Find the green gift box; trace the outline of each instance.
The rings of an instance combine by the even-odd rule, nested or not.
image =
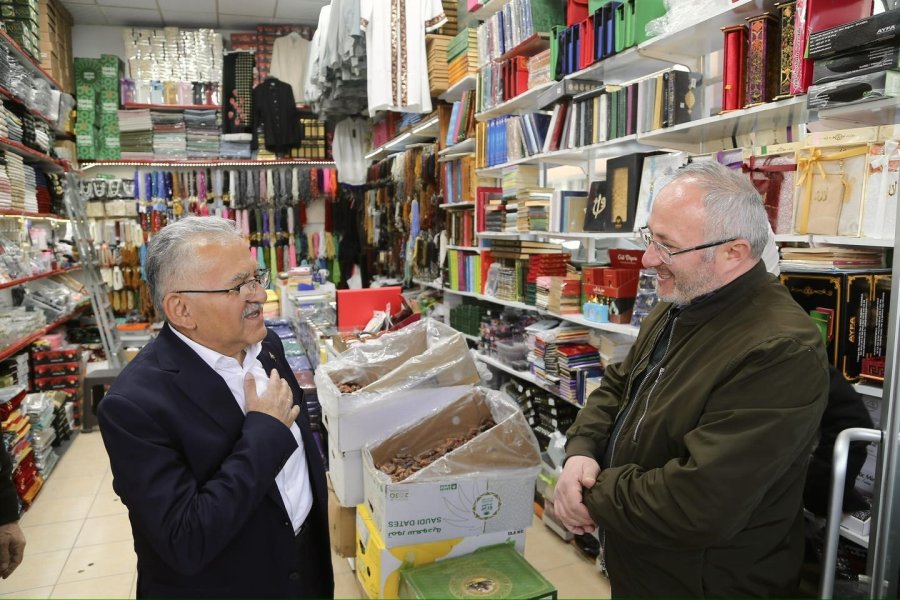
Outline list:
[[[666,12],[664,0],[625,0],[616,8],[615,17],[615,47],[617,52],[644,42],[651,37],[646,34],[646,25],[652,20],[663,16]]]
[[[76,57],[74,60],[74,69],[76,85],[80,83],[86,83],[92,85],[96,85],[100,78],[100,64],[98,59],[92,58],[86,58]]]
[[[481,548],[467,555],[428,564],[401,569],[400,598],[458,598],[462,599],[479,598],[503,598],[529,600],[548,598],[554,599],[558,596],[556,588],[520,555],[511,544],[500,544]]]

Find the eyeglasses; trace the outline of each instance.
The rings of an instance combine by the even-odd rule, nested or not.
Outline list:
[[[717,241],[702,244],[688,248],[676,250],[672,249],[660,242],[656,241],[648,227],[641,227],[639,233],[642,242],[646,249],[652,244],[656,249],[661,261],[665,264],[671,264],[672,257],[681,254],[709,248],[717,246],[734,241],[739,238],[734,237]]]
[[[173,293],[224,293],[238,295],[244,298],[248,298],[256,292],[260,288],[264,289],[268,287],[270,278],[270,274],[268,270],[259,270],[255,277],[236,286],[228,289],[206,290],[178,290]]]

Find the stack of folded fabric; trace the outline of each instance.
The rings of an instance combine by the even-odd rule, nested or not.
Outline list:
[[[151,117],[153,128],[153,150],[155,159],[172,160],[186,159],[186,139],[184,118],[182,114],[157,111],[151,111]]]
[[[23,129],[22,120],[16,115],[4,107],[2,111],[5,122],[7,133],[7,139],[21,143],[23,136]]]
[[[149,109],[139,109],[135,110],[118,110],[118,116],[120,136],[121,158],[131,160],[150,160],[154,159],[153,134],[153,123]]]
[[[35,170],[36,186],[37,212],[46,214],[53,212],[53,202],[47,175],[41,170]],[[1,188],[3,183],[0,183]]]
[[[252,140],[252,134],[248,133],[238,133],[234,134],[221,134],[219,154],[222,158],[241,159],[248,159],[252,158],[251,144]]]
[[[218,112],[214,110],[199,110],[189,109],[184,111],[184,117],[187,135],[187,154],[189,158],[197,158],[202,159],[215,158],[219,157],[219,133]]]
[[[9,177],[7,173],[7,153],[3,151],[0,151],[0,208],[4,209],[8,209],[12,208],[12,189]]]
[[[7,165],[7,172],[11,187],[11,208],[21,210],[25,210],[25,199],[26,179],[23,157],[9,151],[6,155]]]
[[[25,186],[24,193],[24,210],[30,212],[38,213],[38,204],[36,190],[36,178],[35,169],[29,165],[23,165]]]

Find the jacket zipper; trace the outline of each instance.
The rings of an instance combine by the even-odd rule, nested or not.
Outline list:
[[[615,426],[608,443],[611,444],[608,465],[612,467],[615,451],[615,446],[622,428],[627,420],[633,407],[636,402],[629,402],[627,406],[617,416]],[[633,382],[635,373],[639,365],[652,354],[655,349],[655,345],[659,338],[659,333],[654,343],[647,352],[634,366],[629,377],[629,383]],[[644,378],[634,396],[635,400],[639,397],[640,393],[647,382],[647,378]],[[666,321],[660,331],[664,331],[668,325],[668,316]],[[666,354],[668,350],[668,345],[667,343]],[[626,389],[626,394],[630,391]]]
[[[617,415],[613,431],[610,436],[608,444],[613,444],[610,447],[610,455],[608,463],[612,466],[615,452],[615,445],[622,427],[626,421],[635,402],[629,402],[627,406],[621,411]],[[628,378],[629,388],[625,391],[630,396],[630,386],[634,379],[635,373],[638,367],[643,361],[651,356],[659,339],[659,335],[668,325],[668,315],[666,320],[650,349],[636,362]],[[600,534],[600,564],[603,574],[608,578],[609,576],[605,554],[606,540],[606,531],[604,528]],[[647,380],[645,377],[634,396],[637,399]],[[668,352],[668,342],[664,355]],[[672,340],[670,334],[669,342]]]
[[[648,411],[650,399],[656,387],[663,375],[667,367],[661,367],[658,372],[657,376],[646,398],[643,412],[636,425],[633,435],[633,442],[637,442],[639,430]]]

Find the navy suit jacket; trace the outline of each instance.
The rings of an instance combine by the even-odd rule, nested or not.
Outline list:
[[[315,556],[301,556],[291,523],[274,480],[297,445],[289,429],[273,417],[259,412],[242,413],[225,381],[165,325],[159,336],[125,367],[99,405],[98,420],[113,472],[113,487],[128,509],[138,561],[138,596],[296,596],[332,597],[333,585],[327,522],[327,497],[324,468],[312,435],[302,392],[288,366],[280,339],[269,331],[258,357],[267,373],[274,367],[290,384],[301,410],[297,423],[301,431],[314,501],[306,522]],[[313,560],[321,577],[303,577],[298,567],[310,565]]]

